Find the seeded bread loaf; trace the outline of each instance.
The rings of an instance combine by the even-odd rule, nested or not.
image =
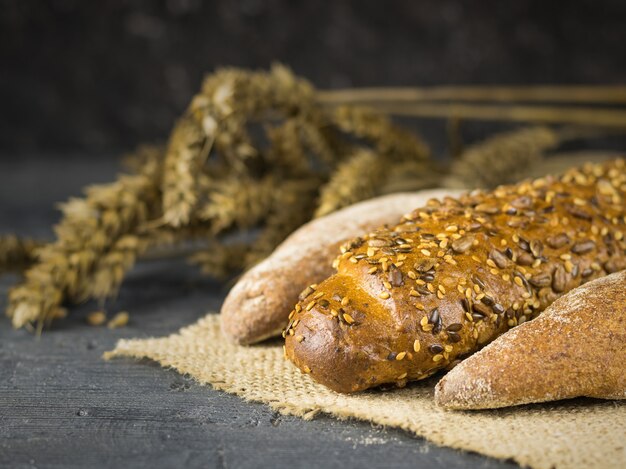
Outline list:
[[[289,313],[298,298],[298,294],[308,285],[322,280],[333,273],[332,262],[339,251],[339,246],[342,242],[363,232],[387,224],[394,224],[414,207],[422,204],[432,197],[438,197],[459,191],[427,190],[416,193],[403,193],[384,196],[358,203],[329,215],[307,223],[296,231],[279,246],[270,257],[245,273],[229,293],[221,309],[221,321],[223,334],[232,341],[241,344],[251,344],[280,334],[287,323]]]
[[[407,381],[422,379],[442,369],[451,367],[509,329],[535,317],[560,296],[581,284],[626,268],[626,204],[626,166],[623,158],[600,165],[586,165],[557,178],[551,176],[497,189],[487,193],[477,191],[454,199],[434,200],[407,216],[395,227],[370,233],[347,244],[335,262],[337,273],[310,289],[292,312],[286,331],[285,356],[319,382],[338,392],[353,392],[387,383],[403,386]]]
[[[435,389],[435,400],[438,405],[453,409],[477,409],[494,408],[584,396],[608,399],[626,399],[626,330],[624,326],[626,319],[626,270],[590,282],[571,291],[554,302],[539,317],[508,332],[458,365],[439,382]]]

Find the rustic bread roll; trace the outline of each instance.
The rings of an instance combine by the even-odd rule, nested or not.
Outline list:
[[[626,179],[625,160],[619,159],[600,165],[589,165],[569,171],[560,178],[548,177],[499,188],[490,193],[476,192],[453,199],[429,202],[425,207],[416,210],[393,228],[368,234],[349,243],[336,261],[337,273],[310,289],[291,314],[286,333],[285,353],[300,369],[331,389],[341,392],[353,392],[387,383],[403,385],[409,380],[422,379],[474,352],[510,328],[535,317],[561,295],[583,283],[626,267],[625,216]]]
[[[626,272],[622,271],[593,281],[575,289],[557,300],[539,317],[508,332],[458,365],[439,382],[434,390],[437,405],[453,409],[477,409],[494,408],[584,396],[608,399],[626,399]]]
[[[227,296],[221,310],[221,322],[224,335],[237,344],[251,344],[279,334],[287,323],[289,313],[298,299],[298,294],[308,285],[322,280],[333,273],[332,262],[339,251],[339,246],[342,242],[363,232],[386,224],[397,223],[400,218],[414,207],[422,204],[431,198],[459,192],[448,190],[427,190],[416,193],[404,193],[385,196],[361,202],[305,224],[286,239],[271,256],[244,274]]]

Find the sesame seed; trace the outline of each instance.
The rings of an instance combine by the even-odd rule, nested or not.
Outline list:
[[[390,293],[388,292],[382,292],[377,296],[382,299],[386,299],[390,298]]]
[[[413,349],[415,352],[419,352],[421,347],[421,345],[419,339],[415,339],[415,340],[413,344]]]
[[[349,313],[344,313],[343,316],[344,320],[349,324],[353,324],[355,322],[351,315],[347,314]]]
[[[377,272],[378,268],[374,266],[374,267],[369,268],[368,271],[369,274],[373,274]]]
[[[404,359],[406,355],[406,352],[404,351],[397,353],[395,360],[400,361]]]
[[[429,250],[425,249],[421,249],[421,251],[420,251],[423,255],[427,256],[431,256],[431,252]]]
[[[348,305],[350,301],[348,297],[343,297],[341,301],[341,305],[343,306],[347,306]]]
[[[401,380],[407,377],[408,373],[406,372],[403,373],[396,378],[399,380]]]
[[[438,355],[434,355],[432,359],[433,361],[434,362],[438,362],[440,361],[445,357],[441,354],[436,354]]]
[[[304,338],[302,335],[297,335],[296,337],[295,335],[295,340],[300,343],[301,342],[305,339]]]
[[[312,302],[308,303],[305,309],[307,310],[305,311],[310,311],[315,305],[315,301],[310,301]]]
[[[316,293],[313,297],[314,300],[321,298],[323,295],[324,297],[324,292],[320,292]]]

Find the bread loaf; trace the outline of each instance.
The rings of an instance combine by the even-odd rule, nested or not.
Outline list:
[[[339,246],[342,242],[363,232],[388,224],[394,224],[414,207],[422,204],[432,197],[438,197],[459,191],[429,190],[416,193],[405,193],[383,196],[356,204],[305,224],[286,239],[270,257],[245,273],[229,293],[221,308],[221,321],[223,334],[232,341],[241,344],[251,344],[273,336],[278,336],[287,323],[289,313],[298,298],[298,294],[308,285],[322,280],[333,273],[332,262],[339,251]]]
[[[446,375],[435,387],[435,399],[438,405],[454,409],[475,409],[494,408],[584,396],[609,399],[626,399],[626,272],[622,271],[593,281],[575,289],[558,299],[537,318],[510,331],[462,362]]]
[[[413,212],[395,227],[370,233],[348,243],[335,262],[337,273],[308,290],[292,312],[286,331],[285,355],[303,371],[331,389],[341,392],[353,392],[387,383],[400,385],[429,376],[441,369],[451,367],[512,327],[534,318],[561,295],[583,283],[626,268],[625,216],[626,178],[625,160],[619,159],[600,165],[588,165],[569,171],[561,177],[547,177],[502,187],[487,193],[477,191],[454,199],[433,200]]]

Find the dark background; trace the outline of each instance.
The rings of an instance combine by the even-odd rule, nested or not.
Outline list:
[[[382,85],[574,83],[626,83],[626,4],[623,0],[601,1],[584,0],[556,1],[535,0],[485,1],[436,0],[432,1],[364,1],[214,0],[142,0],[96,1],[74,0],[0,0],[0,153],[5,157],[34,152],[107,153],[129,150],[141,142],[163,141],[176,118],[199,87],[203,75],[221,65],[264,67],[279,59],[321,88]]]

